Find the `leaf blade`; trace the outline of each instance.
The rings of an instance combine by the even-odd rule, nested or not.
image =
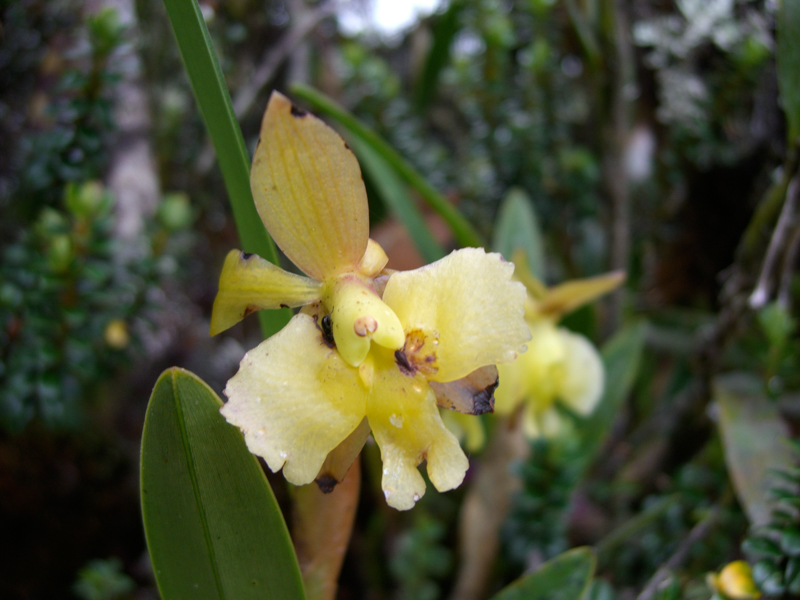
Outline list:
[[[777,30],[777,55],[778,79],[781,102],[787,118],[787,133],[790,145],[796,144],[800,135],[800,3],[790,0],[784,0],[778,3],[778,12],[776,20]]]
[[[213,600],[271,598],[304,598],[299,570],[287,529],[265,477],[257,461],[246,449],[238,431],[226,424],[219,413],[220,401],[204,383],[188,371],[173,368],[164,372],[156,384],[148,407],[142,443],[141,472],[142,513],[148,545],[161,596],[166,600],[188,597]]]
[[[585,595],[593,576],[595,567],[595,558],[590,548],[583,547],[567,551],[546,562],[535,572],[522,577],[505,588],[495,595],[491,600],[581,600]]]
[[[725,451],[725,459],[735,491],[752,525],[757,527],[769,523],[772,509],[776,503],[769,497],[770,489],[777,481],[773,471],[788,471],[795,465],[788,442],[789,432],[776,407],[763,393],[760,381],[755,376],[741,373],[731,373],[716,378],[713,389],[714,399],[719,409],[718,423]]]
[[[500,252],[508,261],[513,260],[515,251],[520,248],[524,251],[530,272],[542,282],[545,278],[545,263],[543,241],[540,224],[530,199],[524,190],[520,188],[511,188],[506,194],[501,203],[493,235],[493,248],[496,252]]]

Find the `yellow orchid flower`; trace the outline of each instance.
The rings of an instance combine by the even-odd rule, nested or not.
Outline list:
[[[498,366],[501,383],[496,392],[496,412],[501,415],[512,414],[523,402],[522,427],[528,437],[554,437],[562,431],[565,424],[555,405],[558,401],[579,415],[588,415],[593,411],[603,392],[605,380],[603,364],[596,347],[586,338],[557,325],[562,316],[614,289],[624,281],[625,273],[617,272],[580,280],[569,281],[549,289],[531,274],[521,254],[516,254],[513,259],[517,265],[517,275],[527,287],[526,318],[532,337],[527,350],[512,363]]]
[[[473,248],[459,250],[432,264],[406,273],[386,270],[387,257],[378,244],[368,238],[368,205],[357,160],[341,138],[323,122],[293,106],[286,97],[273,92],[263,121],[260,141],[253,160],[251,184],[258,212],[279,247],[309,278],[291,274],[258,257],[233,251],[226,257],[211,320],[211,334],[223,331],[256,309],[303,306],[281,331],[247,353],[224,391],[228,400],[221,410],[228,422],[241,428],[250,451],[264,458],[273,472],[282,468],[287,481],[300,486],[317,480],[324,492],[341,480],[371,431],[380,449],[383,463],[382,487],[389,505],[401,510],[409,509],[425,492],[425,484],[417,466],[426,459],[429,478],[440,492],[460,486],[469,463],[456,440],[443,424],[436,405],[475,414],[491,410],[497,378],[496,364],[513,360],[530,336],[524,320],[525,286],[511,280],[514,267],[499,256]]]

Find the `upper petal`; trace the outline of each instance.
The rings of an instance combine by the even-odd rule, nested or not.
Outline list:
[[[436,262],[416,270],[393,273],[387,283],[383,299],[399,318],[407,334],[416,330],[424,332],[425,344],[419,351],[427,356],[434,355],[429,361],[436,370],[428,379],[438,381],[451,381],[465,376],[483,366],[511,361],[531,337],[523,316],[526,293],[523,284],[510,280],[514,267],[498,254],[488,254],[480,248],[467,248],[456,251]]]
[[[320,296],[321,283],[283,270],[255,254],[247,255],[237,250],[231,250],[226,257],[219,282],[219,290],[214,302],[211,320],[210,332],[212,336],[232,326],[254,311],[264,309],[272,309],[301,306],[317,300]]]
[[[228,382],[225,392],[229,399],[221,410],[228,422],[241,428],[249,450],[265,459],[271,470],[276,471],[283,467],[286,479],[295,485],[304,485],[314,480],[328,454],[357,427],[365,415],[367,391],[360,381],[357,370],[346,365],[337,352],[326,345],[313,317],[299,313],[279,332],[246,354],[236,375]]]
[[[289,100],[278,92],[273,92],[263,119],[259,143],[254,156],[251,174],[251,187],[258,212],[268,230],[280,248],[303,272],[318,280],[357,267],[366,250],[368,237],[368,209],[366,193],[357,160],[340,136],[323,122],[312,115],[294,107]]]

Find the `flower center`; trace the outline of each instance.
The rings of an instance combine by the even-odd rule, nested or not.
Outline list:
[[[397,316],[378,296],[371,278],[353,272],[343,274],[327,283],[322,302],[330,314],[333,336],[338,350],[343,359],[353,367],[359,367],[369,352],[371,341],[391,350],[398,350],[403,347],[405,340],[403,328]]]

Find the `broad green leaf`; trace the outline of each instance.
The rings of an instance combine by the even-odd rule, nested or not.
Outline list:
[[[486,245],[481,236],[458,210],[448,200],[442,193],[437,190],[384,140],[341,106],[326,96],[311,88],[301,84],[295,84],[290,87],[292,93],[308,103],[316,110],[338,122],[351,137],[357,137],[379,154],[395,172],[420,194],[423,199],[446,221],[460,245],[479,247]]]
[[[450,50],[452,42],[460,29],[460,15],[465,5],[462,0],[454,0],[446,11],[435,20],[432,29],[433,41],[421,74],[417,82],[415,96],[416,109],[422,113],[429,105],[434,96],[438,84],[439,76],[450,56]]]
[[[539,280],[544,281],[545,267],[543,240],[540,225],[531,201],[525,191],[520,188],[511,188],[505,196],[501,204],[493,235],[493,250],[500,253],[508,260],[512,260],[516,250],[520,249],[524,251],[529,270]]]
[[[779,4],[777,19],[777,56],[779,91],[788,126],[787,130],[790,145],[796,145],[800,136],[800,3],[796,0],[781,0]]]
[[[714,398],[719,410],[718,422],[724,445],[726,463],[738,498],[753,526],[766,525],[770,520],[770,514],[774,505],[770,497],[770,488],[777,483],[774,471],[787,471],[794,466],[791,449],[787,442],[789,434],[787,427],[778,413],[776,404],[765,395],[761,380],[753,375],[742,373],[732,373],[717,378],[714,382]]]
[[[493,600],[581,600],[585,595],[593,576],[595,567],[595,558],[590,548],[578,548],[565,552],[545,563],[536,571],[519,579],[502,590],[491,599]]]
[[[233,112],[230,96],[214,51],[208,30],[196,0],[163,0],[169,17],[191,85],[205,124],[217,155],[243,250],[249,253],[254,253],[278,265],[278,256],[275,246],[258,216],[250,187],[249,168],[250,162],[240,128]],[[286,324],[291,316],[290,311],[284,309],[276,311],[262,311],[259,315],[265,337],[277,332]]]
[[[426,224],[424,218],[415,205],[413,200],[408,193],[404,183],[380,155],[358,137],[351,136],[349,142],[359,159],[362,169],[378,192],[383,201],[406,228],[414,243],[426,263],[434,262],[445,255],[444,251],[434,238]]]
[[[205,383],[188,371],[173,367],[164,372],[156,383],[148,406],[143,434],[141,458],[141,496],[144,527],[152,563],[162,600],[180,600],[191,598],[200,600],[303,599],[304,595],[297,562],[285,523],[264,474],[255,457],[249,453],[238,430],[228,425],[218,411],[222,402]]]
[[[587,468],[596,455],[601,449],[620,407],[630,392],[638,373],[644,348],[646,326],[645,322],[637,322],[624,328],[605,344],[601,352],[606,374],[605,391],[595,411],[582,428],[582,441],[583,447],[582,458],[584,462],[583,468]]]

